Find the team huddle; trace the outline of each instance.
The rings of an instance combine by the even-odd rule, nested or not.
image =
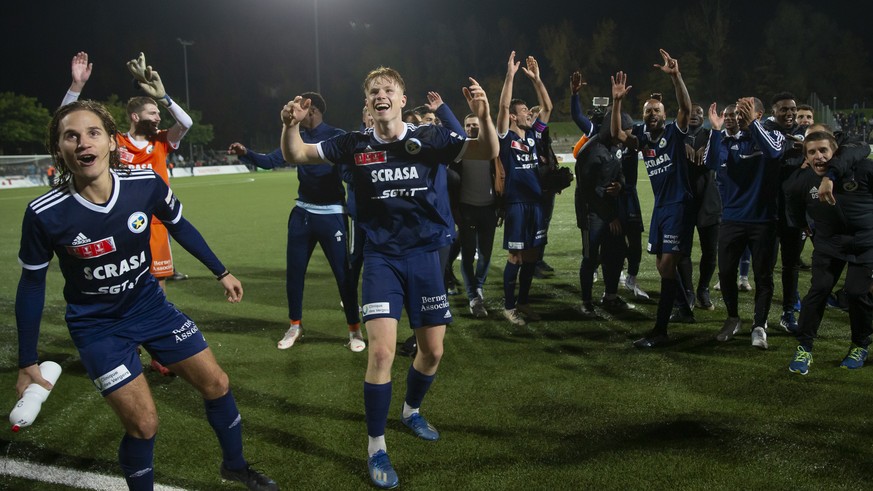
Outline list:
[[[542,269],[555,193],[568,185],[551,149],[548,125],[553,106],[535,58],[518,61],[510,53],[495,122],[485,90],[472,77],[462,90],[470,111],[460,122],[435,91],[428,93],[428,104],[409,114],[405,82],[399,72],[382,66],[368,73],[362,85],[365,102],[361,131],[345,132],[323,123],[328,104],[320,94],[307,91],[282,107],[280,148],[263,155],[234,142],[227,151],[262,169],[298,164],[299,195],[289,215],[286,277],[289,323],[276,347],[288,350],[303,337],[303,293],[305,272],[316,243],[320,245],[333,271],[349,330],[347,348],[368,355],[363,389],[369,477],[378,488],[395,488],[400,482],[389,458],[385,432],[392,395],[391,370],[398,344],[398,325],[404,308],[414,334],[403,346],[413,345],[400,421],[419,438],[432,442],[441,436],[420,410],[442,359],[447,325],[454,320],[447,296],[457,285],[450,265],[460,252],[463,283],[472,316],[487,317],[484,287],[498,222],[504,226],[503,317],[514,326],[540,319],[529,299],[533,279]],[[692,103],[676,59],[663,50],[657,69],[672,80],[678,107],[672,123],[660,94],[653,94],[642,107],[643,123],[634,124],[624,103],[631,87],[624,71],[612,76],[612,106],[597,118],[584,116],[578,96],[582,74],[571,77],[571,112],[583,135],[576,147],[576,219],[582,235],[581,315],[597,314],[591,286],[600,267],[605,288],[599,307],[619,313],[631,307],[617,294],[626,261],[625,285],[636,298],[649,298],[637,283],[644,226],[636,186],[639,154],[655,194],[647,250],[655,256],[661,287],[654,327],[633,343],[639,350],[669,346],[668,324],[693,321],[693,307],[713,309],[708,287],[716,268],[728,316],[715,339],[725,343],[740,332],[737,271],[745,254],[750,255],[756,284],[751,344],[765,350],[778,242],[783,254],[783,311],[779,325],[796,335],[799,345],[788,369],[808,374],[816,334],[830,294],[844,269],[852,342],[842,367],[863,367],[873,328],[873,164],[867,159],[870,149],[820,125],[798,123],[794,97],[784,92],[773,98],[773,118],[765,120],[763,102],[749,96],[718,111],[716,103],[708,107],[709,132],[703,129],[704,109]],[[152,489],[157,412],[140,361],[140,348],[147,350],[156,369],[179,375],[202,394],[207,418],[222,448],[221,476],[256,490],[278,490],[276,482],[250,466],[243,456],[241,418],[228,380],[196,324],[167,300],[164,280],[174,273],[168,234],[216,275],[229,303],[242,301],[243,288],[182,213],[182,205],[169,186],[166,160],[192,125],[191,118],[167,95],[159,75],[141,55],[126,64],[144,94],[128,102],[129,131],[123,134],[100,103],[77,100],[92,71],[86,53],[73,57],[71,87],[49,125],[49,148],[58,169],[57,184],[25,209],[19,258],[22,269],[15,306],[19,340],[19,396],[30,383],[52,387],[39,373],[37,347],[49,261],[56,255],[65,281],[66,322],[87,374],[126,428],[117,456],[130,490]],[[800,303],[799,322],[796,318],[797,268],[805,235],[813,237],[812,286]],[[514,80],[519,68],[536,89],[537,107],[512,97]],[[702,251],[697,289],[691,287],[693,230],[697,227]],[[177,121],[169,130],[158,130],[160,103]]]

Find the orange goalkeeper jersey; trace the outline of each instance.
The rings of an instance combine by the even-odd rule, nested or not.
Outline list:
[[[149,144],[145,147],[141,149],[136,146],[127,134],[117,133],[116,138],[119,145],[119,151],[121,162],[133,169],[139,169],[150,168],[164,180],[169,186],[169,179],[167,165],[167,160],[168,156],[174,149],[168,140],[168,130],[160,130],[156,136],[149,140]]]

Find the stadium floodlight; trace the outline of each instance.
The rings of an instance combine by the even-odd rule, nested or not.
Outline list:
[[[185,78],[185,87],[186,105],[189,112],[191,111],[189,88],[188,68],[187,57],[187,47],[193,45],[194,41],[187,41],[177,37],[177,41],[182,45],[183,49],[184,70]],[[189,165],[193,165],[193,144],[189,138]]]

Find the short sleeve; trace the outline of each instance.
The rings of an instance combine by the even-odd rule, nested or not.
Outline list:
[[[23,218],[21,241],[18,259],[22,268],[30,270],[39,270],[47,267],[53,255],[52,245],[49,236],[45,232],[36,214],[31,207],[28,207]]]

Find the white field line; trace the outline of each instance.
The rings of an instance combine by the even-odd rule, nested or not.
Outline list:
[[[42,482],[57,484],[83,489],[105,491],[113,491],[127,488],[126,481],[120,477],[115,477],[89,472],[74,470],[8,458],[0,457],[0,474]],[[155,484],[155,491],[186,491],[182,488]]]

